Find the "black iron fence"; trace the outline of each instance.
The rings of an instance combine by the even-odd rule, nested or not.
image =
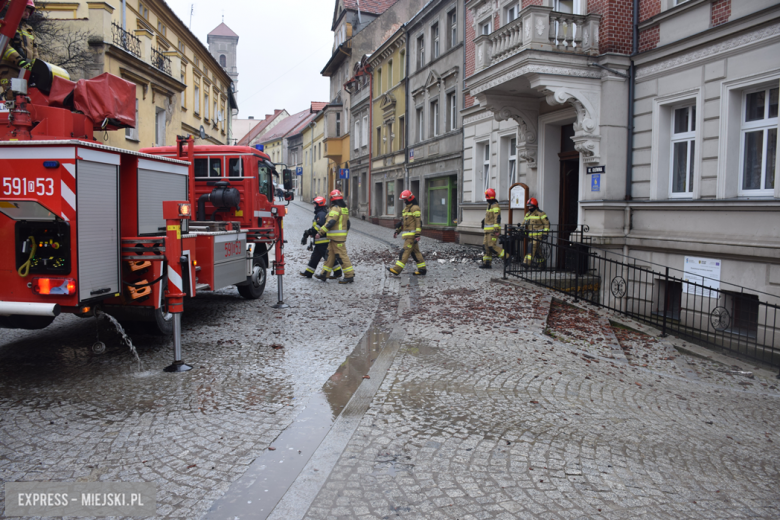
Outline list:
[[[120,26],[115,23],[112,23],[112,29],[113,43],[119,47],[134,55],[139,58],[141,58],[141,42],[139,38],[132,34],[126,31]]]
[[[555,228],[540,234],[530,234],[520,227],[507,228],[502,240],[507,251],[504,276],[514,276],[535,284],[568,294],[575,298],[606,308],[659,328],[664,335],[668,333],[693,341],[725,349],[774,366],[780,366],[780,297],[704,277],[687,274],[680,270],[625,256],[617,252],[592,247],[586,235],[587,226],[569,230]]]
[[[159,70],[169,75],[173,74],[172,73],[172,66],[171,61],[169,57],[164,55],[162,51],[158,49],[152,48],[152,65]]]

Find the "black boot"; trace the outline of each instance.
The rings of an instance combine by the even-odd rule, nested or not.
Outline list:
[[[331,274],[330,279],[337,279],[342,277],[343,276],[342,271],[341,269],[334,271],[332,275]]]
[[[324,282],[326,282],[328,278],[328,277],[325,273],[321,273],[313,276],[316,278]]]
[[[427,269],[418,269],[412,274],[418,276],[423,276],[427,274]]]
[[[313,273],[309,271],[306,271],[299,273],[300,275],[308,278],[312,278],[313,274]]]
[[[345,284],[354,283],[354,277],[350,277],[352,278],[345,278],[339,281],[338,283],[341,284]]]
[[[483,262],[479,267],[479,268],[484,269],[492,269],[492,263],[490,262]]]

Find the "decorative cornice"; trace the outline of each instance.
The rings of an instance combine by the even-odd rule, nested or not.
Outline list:
[[[464,118],[463,123],[465,125],[472,124],[479,121],[486,119],[493,118],[494,116],[493,112],[489,110],[482,112],[466,118]]]
[[[673,69],[677,67],[686,66],[692,62],[710,57],[716,55],[720,56],[723,52],[732,51],[737,48],[746,46],[771,37],[780,35],[780,22],[757,31],[730,38],[719,43],[702,49],[685,53],[673,58],[665,60],[650,66],[640,66],[637,71],[637,79],[641,79],[646,77]]]
[[[487,90],[500,85],[518,77],[533,73],[596,79],[601,79],[602,75],[601,71],[596,71],[566,67],[562,67],[532,64],[529,64],[516,68],[488,82],[469,89],[469,94],[474,96]]]

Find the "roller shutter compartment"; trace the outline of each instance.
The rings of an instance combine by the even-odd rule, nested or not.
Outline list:
[[[163,216],[163,201],[188,201],[188,177],[184,168],[185,175],[177,173],[139,169],[138,174],[138,220],[139,234],[144,235],[165,233],[166,222]]]
[[[88,161],[79,161],[77,168],[77,189],[78,211],[77,220],[78,244],[79,300],[83,301],[120,293],[119,232],[118,174],[118,166]]]

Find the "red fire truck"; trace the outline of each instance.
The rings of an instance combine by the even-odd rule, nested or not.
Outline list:
[[[243,298],[255,299],[263,295],[269,263],[278,278],[279,306],[283,306],[282,277],[284,273],[283,230],[284,205],[274,203],[273,178],[277,171],[267,155],[249,147],[195,146],[191,137],[180,137],[175,147],[154,148],[141,153],[106,146],[95,140],[93,132],[134,126],[134,113],[127,114],[136,86],[107,73],[90,81],[69,82],[51,76],[51,68],[41,63],[12,82],[13,97],[0,105],[0,245],[0,327],[34,329],[46,327],[62,312],[88,317],[100,309],[124,319],[150,322],[159,333],[172,333],[182,297],[235,285]],[[8,4],[5,19],[0,21],[0,55],[20,21],[26,0],[0,0],[0,11]],[[172,218],[168,209],[172,201],[179,201],[178,214]],[[283,171],[285,189],[291,189],[291,171]]]

